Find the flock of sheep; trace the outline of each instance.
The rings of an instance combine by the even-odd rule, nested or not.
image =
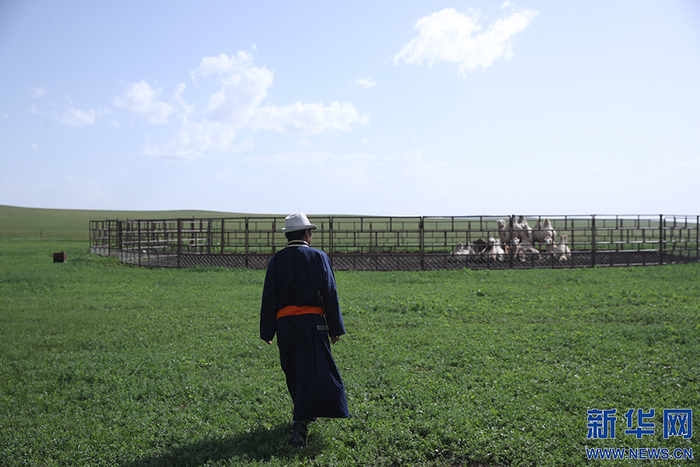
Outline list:
[[[458,243],[455,249],[451,252],[451,256],[477,255],[492,261],[505,261],[512,252],[514,258],[523,261],[541,259],[541,251],[535,247],[536,244],[545,245],[547,256],[559,261],[569,261],[571,257],[571,252],[567,244],[568,235],[560,235],[558,243],[554,242],[556,232],[548,218],[538,219],[534,227],[530,227],[526,219],[521,215],[516,222],[511,221],[507,224],[505,220],[497,220],[498,227],[499,241],[492,237],[486,242],[481,239],[476,240],[473,245]]]

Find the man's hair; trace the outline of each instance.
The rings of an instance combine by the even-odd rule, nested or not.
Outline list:
[[[285,235],[288,241],[300,240],[304,240],[303,239],[306,233],[307,230],[301,230],[290,232],[286,232]]]

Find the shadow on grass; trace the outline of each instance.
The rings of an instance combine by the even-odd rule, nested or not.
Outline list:
[[[265,427],[260,427],[243,433],[228,437],[206,439],[189,444],[174,444],[163,449],[161,453],[122,464],[122,467],[171,466],[187,466],[194,467],[206,464],[235,465],[253,461],[265,461],[273,458],[287,458],[302,459],[313,458],[323,450],[325,443],[310,433],[309,437],[309,444],[303,449],[293,448],[289,443],[291,432],[291,424],[281,424],[269,429]]]

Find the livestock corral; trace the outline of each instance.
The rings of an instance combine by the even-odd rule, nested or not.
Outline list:
[[[336,270],[431,270],[442,269],[569,268],[603,266],[638,266],[698,262],[700,241],[699,216],[660,215],[510,216],[454,216],[448,217],[308,216],[319,227],[314,233],[312,244],[328,254]],[[101,255],[118,255],[121,262],[140,266],[182,268],[199,266],[265,268],[273,254],[287,244],[281,229],[285,219],[281,216],[246,216],[225,218],[90,220],[90,253]]]

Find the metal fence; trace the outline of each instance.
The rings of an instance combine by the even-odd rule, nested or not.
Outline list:
[[[700,241],[699,216],[655,215],[523,216],[393,217],[311,216],[310,220],[319,227],[314,233],[312,246],[323,250],[329,255],[335,270],[425,270],[448,269],[565,268],[604,266],[636,266],[698,262]],[[248,216],[250,217],[134,220],[90,220],[90,252],[99,255],[118,255],[121,262],[140,266],[180,268],[199,266],[266,268],[270,258],[288,243],[283,233],[284,219],[280,217]],[[548,220],[554,232],[542,226]],[[548,234],[551,240],[534,241]],[[519,245],[512,240],[519,237]],[[524,221],[528,227],[521,230]]]

